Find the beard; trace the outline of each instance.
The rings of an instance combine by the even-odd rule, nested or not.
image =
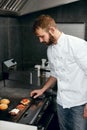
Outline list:
[[[49,46],[50,45],[54,44],[55,43],[55,39],[49,32],[49,41],[45,44]]]

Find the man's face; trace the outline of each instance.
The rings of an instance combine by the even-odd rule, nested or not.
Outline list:
[[[50,45],[53,44],[54,40],[53,36],[48,32],[41,28],[40,28],[36,30],[36,35],[39,39],[40,42],[46,44],[46,45]]]

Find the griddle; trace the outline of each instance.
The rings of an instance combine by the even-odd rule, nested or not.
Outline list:
[[[13,116],[14,115],[9,114],[9,110],[10,111],[15,108],[16,108],[17,105],[21,103],[19,102],[23,99],[19,98],[21,99],[15,98],[9,99],[11,102],[7,110],[1,111],[0,112],[0,120],[10,121],[13,122],[25,124],[33,124],[31,125],[35,124],[33,125],[37,124],[44,113],[44,112],[50,103],[51,98],[49,97],[45,97],[41,98],[41,97],[36,99],[30,98],[28,98],[32,101],[27,105],[25,106],[24,110],[20,111],[17,115]]]

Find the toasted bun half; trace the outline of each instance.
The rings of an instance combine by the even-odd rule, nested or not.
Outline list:
[[[0,110],[5,110],[9,107],[8,106],[7,104],[0,104]]]
[[[3,104],[7,104],[7,106],[10,102],[10,100],[8,99],[1,99],[0,103]]]

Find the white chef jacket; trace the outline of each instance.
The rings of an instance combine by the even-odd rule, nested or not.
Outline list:
[[[57,97],[57,103],[63,106],[63,108],[68,108],[80,105],[87,103],[87,43],[86,41],[79,38],[62,33],[62,34],[55,45],[50,45],[47,50],[47,54],[51,71],[51,76],[53,76],[57,78],[57,84],[58,88]]]

